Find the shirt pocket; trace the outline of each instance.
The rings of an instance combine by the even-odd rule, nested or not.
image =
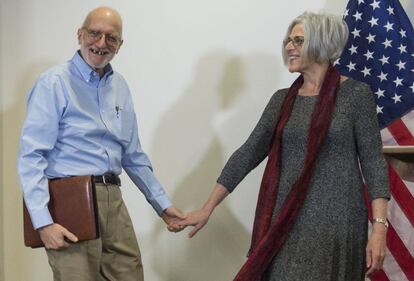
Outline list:
[[[134,123],[134,112],[126,110],[119,109],[116,113],[115,120],[115,128],[116,134],[119,139],[124,142],[128,142],[131,140],[131,136],[133,131]]]

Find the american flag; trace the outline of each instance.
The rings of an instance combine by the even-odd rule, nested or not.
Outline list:
[[[371,86],[377,105],[377,115],[381,128],[382,141],[384,145],[414,145],[414,33],[412,25],[398,0],[350,0],[345,11],[344,18],[348,25],[350,33],[349,38],[342,55],[335,63],[343,75],[365,82]],[[383,269],[370,279],[377,281],[414,281],[414,182],[405,181],[389,166],[391,197],[388,207],[388,218],[390,225],[387,235],[387,251]]]

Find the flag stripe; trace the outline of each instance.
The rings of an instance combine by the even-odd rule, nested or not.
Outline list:
[[[388,205],[388,220],[393,226],[395,230],[398,234],[400,238],[412,256],[414,256],[414,248],[409,246],[414,244],[414,236],[408,233],[414,233],[414,228],[407,219],[401,209],[392,197]]]
[[[388,168],[389,175],[391,192],[393,197],[398,204],[401,209],[404,213],[411,224],[414,228],[414,198],[401,179],[394,169],[389,164],[389,170]]]
[[[398,144],[392,135],[390,131],[386,128],[385,128],[381,130],[381,136],[383,145],[389,146],[396,145],[394,146],[398,145]]]
[[[390,281],[390,278],[389,280],[386,274],[385,274],[383,270],[381,270],[379,271],[372,276],[371,279],[373,281]]]
[[[408,251],[404,244],[391,224],[390,224],[388,229],[387,236],[387,244],[389,249],[391,253],[408,279],[409,280],[414,280],[414,259]]]
[[[401,118],[405,123],[405,124],[410,132],[412,133],[410,134],[414,136],[414,121],[413,123],[414,117],[414,110],[405,115]],[[414,95],[414,91],[412,94]],[[414,76],[414,73],[413,74]]]
[[[414,182],[403,181],[409,191],[414,198]]]
[[[406,276],[402,271],[400,267],[392,255],[389,251],[389,249],[386,250],[386,255],[384,261],[384,265],[386,264],[387,265],[383,270],[387,277],[390,281],[409,281]]]
[[[392,123],[387,127],[390,132],[399,145],[414,145],[414,138],[410,131],[405,124],[400,118]]]

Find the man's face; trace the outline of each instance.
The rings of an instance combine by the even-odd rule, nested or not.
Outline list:
[[[118,51],[122,43],[120,26],[116,18],[115,18],[109,14],[104,14],[100,15],[95,15],[91,17],[87,25],[78,30],[78,40],[80,47],[80,51],[83,58],[87,63],[99,73],[103,75],[103,69],[113,58]]]

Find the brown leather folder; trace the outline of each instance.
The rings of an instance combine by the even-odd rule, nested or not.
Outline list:
[[[97,216],[97,208],[95,194],[95,186],[93,176],[77,176],[73,177],[49,180],[49,187],[50,199],[48,207],[54,222],[63,226],[76,235],[80,241],[94,239],[99,237],[99,230]],[[25,203],[24,206],[24,242],[26,246],[35,248],[44,246],[40,238],[38,231],[34,229],[28,212]]]

